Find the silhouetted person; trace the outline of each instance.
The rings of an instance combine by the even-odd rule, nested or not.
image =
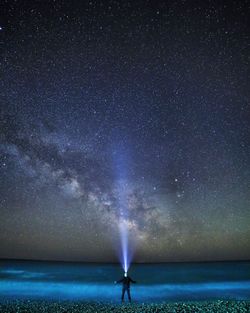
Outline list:
[[[129,302],[131,302],[130,287],[130,283],[135,283],[137,282],[133,280],[127,275],[126,271],[123,278],[117,281],[114,282],[117,283],[122,283],[123,287],[122,285],[122,295],[121,299],[123,303],[124,301],[124,297],[126,291],[128,296]]]

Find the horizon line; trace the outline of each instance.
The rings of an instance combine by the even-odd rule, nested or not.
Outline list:
[[[81,260],[83,261],[77,260],[64,260],[44,259],[32,259],[26,258],[28,259],[22,258],[0,258],[0,262],[3,261],[22,261],[43,262],[47,262],[68,263],[74,263],[95,264],[120,264],[119,260],[118,262],[110,261],[87,261]],[[197,260],[177,261],[179,260],[173,261],[155,261],[141,262],[139,261],[135,262],[131,262],[131,265],[136,264],[157,264],[178,263],[206,263],[227,262],[250,262],[250,259],[232,259],[228,260]]]

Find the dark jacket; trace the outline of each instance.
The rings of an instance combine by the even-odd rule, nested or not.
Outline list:
[[[131,283],[135,283],[137,282],[133,280],[128,276],[126,277],[124,277],[118,281],[117,282],[117,283],[121,283],[123,284],[123,288],[130,288],[130,283],[133,282]]]

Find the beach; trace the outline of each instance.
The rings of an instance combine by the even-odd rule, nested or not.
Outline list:
[[[97,300],[103,303],[120,303],[121,293],[121,284],[114,284],[114,280],[120,279],[122,272],[119,264],[93,264],[49,262],[15,261],[0,261],[0,301],[13,299],[38,301],[72,301],[93,302]],[[131,265],[130,275],[137,283],[131,285],[131,295],[133,303],[162,303],[196,301],[231,300],[243,301],[250,300],[250,262],[210,262],[208,263],[195,263],[135,264]]]
[[[31,301],[27,300],[23,301],[16,300],[2,301],[0,304],[0,313],[8,313],[17,312],[22,313],[36,312],[57,313],[61,312],[84,313],[114,312],[113,313],[119,312],[138,313],[155,313],[159,312],[174,313],[180,312],[180,313],[211,312],[221,312],[230,313],[243,312],[247,313],[250,312],[250,301],[221,301],[223,300],[208,301],[178,302],[147,304],[142,303],[138,304],[134,303],[128,303],[120,304],[96,302],[66,301],[36,301],[38,300]]]
[[[121,285],[113,283],[112,279],[119,278],[120,272],[120,264],[93,264],[21,261],[1,261],[0,266],[0,313],[8,312],[23,313],[35,312],[52,313],[66,312],[71,313],[88,313],[111,312],[146,313],[167,312],[171,313],[218,312],[232,313],[241,312],[250,313],[250,283],[249,262],[192,263],[170,264],[133,264],[131,271],[132,277],[138,282],[131,285],[132,304],[128,303],[127,296],[125,296],[125,303],[121,305]]]

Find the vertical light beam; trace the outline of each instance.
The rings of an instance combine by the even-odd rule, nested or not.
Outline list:
[[[128,218],[127,197],[127,184],[125,181],[121,180],[118,183],[118,195],[119,217],[119,230],[120,234],[121,250],[121,259],[123,268],[125,272],[127,272],[129,267],[129,263],[128,248],[129,250],[128,243]]]
[[[129,243],[129,220],[128,197],[128,186],[129,188],[127,168],[128,164],[128,160],[126,156],[126,152],[121,150],[124,150],[119,148],[119,153],[115,153],[116,157],[114,161],[116,178],[117,182],[117,203],[119,210],[119,222],[120,244],[121,244],[120,249],[119,258],[125,273],[129,268],[132,257],[132,250],[131,243]]]

